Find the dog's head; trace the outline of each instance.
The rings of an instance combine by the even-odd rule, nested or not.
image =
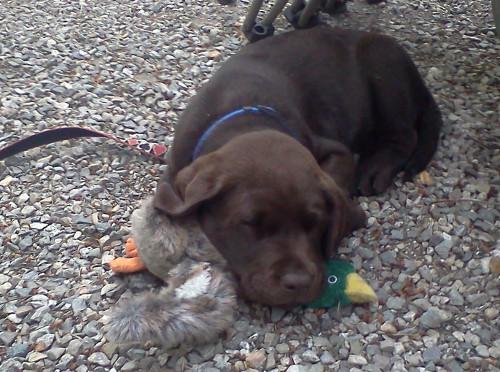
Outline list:
[[[249,300],[270,305],[287,306],[309,302],[321,294],[323,279],[323,262],[326,256],[333,256],[339,241],[364,219],[364,214],[348,200],[330,177],[323,172],[310,152],[294,139],[274,131],[264,131],[241,135],[214,152],[200,157],[177,174],[173,181],[165,177],[159,183],[155,197],[155,206],[172,217],[196,213],[204,232],[228,262],[228,266],[238,280],[241,294]]]

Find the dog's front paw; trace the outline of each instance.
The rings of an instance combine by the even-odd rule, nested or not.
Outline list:
[[[373,167],[368,167],[360,173],[358,192],[363,196],[369,196],[379,194],[385,191],[391,184],[394,177],[396,173],[393,167],[389,166],[375,166]]]

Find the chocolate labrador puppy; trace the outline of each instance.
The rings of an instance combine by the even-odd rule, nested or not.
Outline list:
[[[393,38],[376,34],[319,26],[311,29],[294,31],[265,39],[245,47],[237,54],[227,60],[191,101],[177,124],[168,171],[158,183],[154,205],[170,216],[196,216],[207,236],[227,260],[239,283],[242,296],[249,300],[269,305],[290,306],[309,302],[320,294],[322,286],[323,259],[334,256],[341,239],[365,223],[365,213],[348,197],[355,191],[368,195],[384,192],[400,170],[409,178],[424,169],[436,151],[441,123],[441,113],[411,59]],[[356,163],[353,154],[360,155]]]

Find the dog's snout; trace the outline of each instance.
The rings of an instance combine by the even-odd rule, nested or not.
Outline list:
[[[295,271],[293,272],[289,272],[284,274],[280,279],[281,286],[285,289],[291,291],[298,291],[307,290],[312,284],[313,278],[310,274],[305,271]]]

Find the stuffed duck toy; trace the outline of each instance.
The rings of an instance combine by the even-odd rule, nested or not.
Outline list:
[[[144,343],[148,341],[158,342],[167,349],[181,345],[193,345],[212,341],[233,324],[237,308],[236,285],[230,273],[225,267],[225,261],[193,220],[173,220],[156,210],[152,198],[144,201],[141,207],[132,214],[132,236],[125,245],[125,257],[116,258],[109,263],[111,270],[117,273],[131,273],[146,270],[164,281],[165,285],[159,291],[142,293],[124,301],[120,301],[112,311],[109,320],[107,338],[115,343]],[[324,294],[308,306],[312,308],[319,308],[371,302],[375,302],[377,298],[371,287],[357,274],[348,262],[339,260],[330,260],[325,263],[326,279]]]

